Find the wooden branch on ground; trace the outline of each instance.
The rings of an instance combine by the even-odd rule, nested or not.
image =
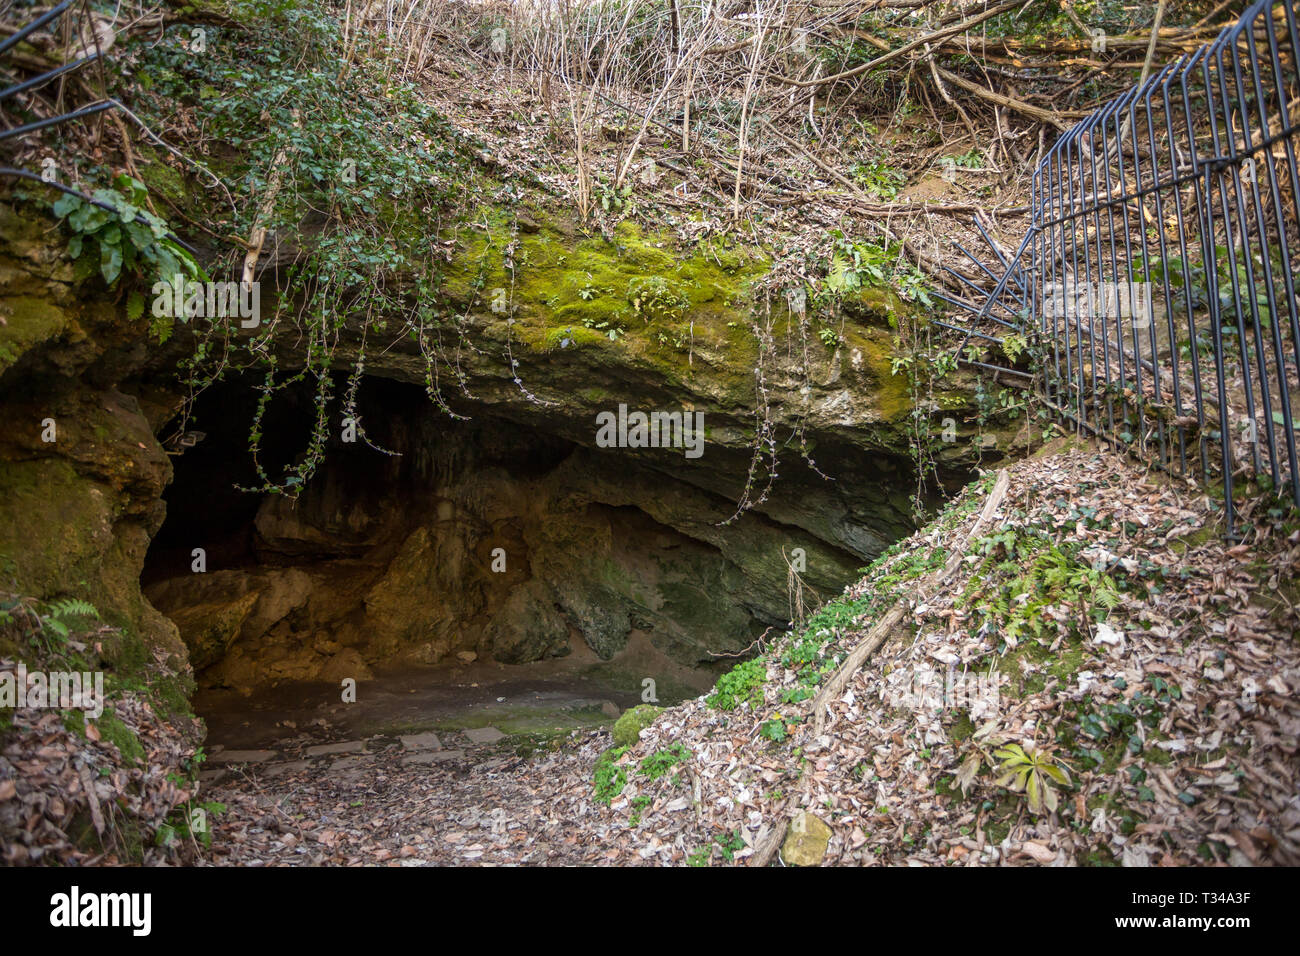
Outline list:
[[[814,736],[820,735],[824,728],[829,704],[840,695],[861,666],[887,639],[902,620],[907,610],[907,603],[901,596],[872,627],[865,637],[852,651],[815,697],[811,706],[814,717]],[[1004,497],[1009,486],[1009,472],[1004,468],[999,474],[979,516],[960,546],[953,550],[939,575],[928,575],[913,589],[918,592],[928,588],[937,581],[947,579],[958,569],[969,544],[990,520]]]
[[[789,826],[789,820],[783,817],[774,822],[771,828],[759,841],[754,853],[750,858],[748,865],[752,867],[763,867],[768,865],[779,849],[783,842]]]
[[[959,87],[986,101],[1000,105],[1054,126],[1063,133],[1068,128],[1061,119],[1081,119],[1091,114],[1075,111],[1054,111],[1035,106],[990,90],[936,65],[937,72],[946,82]]]
[[[799,80],[774,74],[771,78],[786,85],[805,88],[820,86],[850,78],[879,67],[907,53],[939,40],[964,32],[985,21],[1010,10],[1026,7],[1025,0],[1008,0],[960,22],[930,33],[847,71],[814,80]]]
[[[905,603],[900,597],[873,626],[865,639],[858,644],[824,686],[814,699],[812,706],[814,714],[814,737],[823,732],[828,704],[840,695],[849,681],[869,656],[878,649],[901,621],[906,609]]]

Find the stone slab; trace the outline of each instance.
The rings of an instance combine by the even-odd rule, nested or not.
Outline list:
[[[355,756],[347,756],[331,761],[328,766],[328,770],[332,772],[353,770],[365,766],[371,765],[371,761],[369,757],[365,755],[359,755]]]
[[[426,765],[460,758],[464,757],[464,752],[459,750],[451,750],[449,751],[429,751],[413,752],[402,756],[402,765]]]
[[[297,760],[278,763],[268,764],[261,772],[266,776],[273,777],[295,772],[302,770],[310,766],[310,761],[306,760]]]
[[[496,728],[488,725],[487,727],[467,729],[463,731],[465,735],[472,742],[476,744],[491,744],[503,739],[506,735]]]
[[[305,755],[311,757],[342,753],[353,753],[362,751],[365,746],[365,742],[361,740],[354,740],[327,744],[315,745],[306,748]]]
[[[209,763],[218,764],[261,763],[279,756],[276,751],[270,750],[225,750],[220,753],[212,755],[209,759]]]

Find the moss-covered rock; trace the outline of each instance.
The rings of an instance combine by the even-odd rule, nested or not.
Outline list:
[[[612,730],[613,739],[616,747],[627,747],[636,743],[642,730],[650,726],[661,712],[663,708],[648,704],[641,704],[626,711],[615,723]]]
[[[829,826],[812,813],[802,812],[791,821],[781,852],[781,858],[787,865],[802,866],[819,866],[825,855],[832,832]]]

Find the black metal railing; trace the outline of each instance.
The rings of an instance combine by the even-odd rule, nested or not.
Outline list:
[[[100,59],[101,55],[96,38],[96,49],[76,59],[0,88],[0,144],[12,145],[39,132],[68,123],[77,122],[122,105],[103,90],[98,101],[58,114],[35,119],[9,126],[9,110],[19,95],[40,89],[46,84]],[[0,42],[0,58],[40,30],[54,27],[66,13],[73,24],[74,36],[82,33],[81,25],[89,18],[89,7],[81,0],[62,0],[53,7],[37,14],[34,19]],[[73,186],[67,185],[31,170],[0,164],[0,180],[24,180],[43,185],[63,193],[77,196],[86,202],[106,210],[115,211],[113,206]],[[167,237],[197,257],[197,251],[173,232],[168,231]],[[9,64],[0,59],[0,72],[15,76],[19,71],[8,69]],[[94,37],[93,27],[85,32]],[[137,221],[146,222],[142,216],[138,216]]]
[[[1015,333],[1038,345],[1038,385],[1044,401],[1066,421],[1172,471],[1222,486],[1229,536],[1235,536],[1236,494],[1274,490],[1300,506],[1296,427],[1300,422],[1300,324],[1296,296],[1300,267],[1296,114],[1300,112],[1299,40],[1294,0],[1258,0],[1214,41],[1166,66],[1062,135],[1033,174],[1032,224],[1014,257],[998,254],[1000,273],[992,291],[973,303],[958,296],[947,300],[971,313],[963,346],[973,336],[1000,341]]]
[[[99,59],[101,53],[97,48],[84,56],[0,89],[0,104],[19,94],[37,89],[52,81]],[[17,126],[0,127],[0,141],[15,139],[40,130],[85,117],[112,107],[115,103],[109,99],[58,115],[47,117]],[[74,0],[63,0],[59,4],[44,12],[0,43],[0,55],[7,53],[21,42],[41,30],[50,27],[74,6]],[[79,20],[78,14],[84,14],[83,10],[73,10],[70,16]]]

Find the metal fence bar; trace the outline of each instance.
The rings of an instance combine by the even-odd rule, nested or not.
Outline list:
[[[1032,223],[1016,255],[1007,257],[977,221],[1002,273],[978,309],[963,301],[962,332],[996,343],[1001,334],[981,323],[1016,315],[1017,331],[1037,343],[1039,388],[1045,401],[1068,422],[1165,469],[1222,486],[1228,533],[1234,537],[1240,491],[1276,491],[1300,507],[1297,426],[1300,422],[1300,277],[1300,134],[1294,116],[1300,109],[1300,41],[1295,0],[1257,0],[1212,42],[1170,63],[1067,130],[1043,158],[1032,177]],[[990,368],[989,363],[961,357],[965,364]]]
[[[116,99],[108,98],[101,101],[61,114],[7,129],[0,129],[0,141],[11,139],[90,116],[121,105]],[[80,198],[86,202],[108,211],[117,211],[114,207],[79,189],[49,180],[34,171],[0,165],[0,178],[25,179]],[[0,91],[0,101],[41,85],[57,77],[74,71],[100,58],[100,51],[94,52]],[[0,44],[0,54],[6,52],[28,36],[55,20],[73,4],[74,0],[65,0],[19,30]],[[200,253],[170,230],[166,237],[197,258]],[[136,222],[145,222],[144,217],[137,214]]]
[[[75,0],[63,0],[58,5],[43,14],[31,23],[22,28],[5,40],[0,43],[0,54],[3,54],[30,35],[61,15]]]

